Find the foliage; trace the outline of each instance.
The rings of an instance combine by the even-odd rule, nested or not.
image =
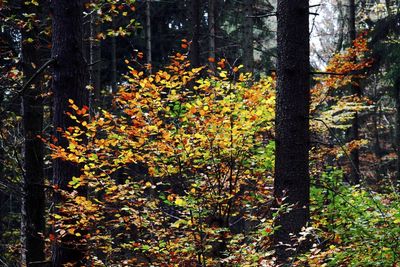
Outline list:
[[[271,139],[274,114],[274,102],[273,80],[266,78],[256,83],[251,82],[249,74],[239,73],[240,66],[225,70],[225,60],[219,61],[219,75],[208,78],[199,76],[203,68],[191,69],[184,55],[178,53],[172,60],[171,65],[149,77],[129,66],[130,72],[114,101],[116,109],[112,111],[101,110],[87,122],[87,107],[79,108],[70,99],[71,111],[70,116],[79,126],[69,128],[63,133],[69,142],[67,150],[51,144],[54,158],[59,158],[81,165],[83,175],[73,178],[70,183],[71,191],[61,192],[66,200],[52,220],[57,226],[59,236],[70,235],[83,236],[82,242],[88,249],[87,254],[92,263],[100,266],[115,263],[133,264],[146,266],[150,263],[160,266],[191,265],[195,263],[212,266],[222,262],[255,266],[271,259],[266,252],[272,230],[272,221],[264,218],[270,207],[274,143]],[[78,192],[85,187],[86,196]]]
[[[114,111],[99,110],[93,117],[89,116],[87,107],[77,107],[71,99],[69,116],[78,124],[63,133],[69,144],[67,149],[51,145],[53,156],[81,165],[82,175],[69,182],[71,190],[61,192],[66,200],[52,222],[59,231],[56,236],[50,236],[53,241],[58,242],[60,236],[71,235],[82,236],[82,244],[74,244],[88,248],[86,257],[99,266],[115,263],[145,265],[150,263],[162,266],[189,264],[215,265],[222,262],[233,264],[256,266],[270,262],[272,257],[266,252],[270,246],[270,237],[274,228],[270,208],[272,201],[272,173],[274,162],[273,124],[275,99],[273,78],[264,78],[257,82],[251,81],[251,76],[240,72],[240,67],[231,67],[225,59],[218,62],[218,74],[207,76],[203,68],[191,69],[185,55],[178,53],[173,57],[170,65],[154,74],[146,76],[143,71],[134,69],[127,60],[129,72],[114,101]],[[319,118],[349,109],[348,103],[342,105],[343,97],[330,98],[337,102],[337,108],[320,108],[321,91],[328,93],[353,80],[334,75],[320,80],[313,92],[313,114]],[[367,51],[365,38],[360,37],[352,48],[332,59],[332,66],[346,65],[344,72],[359,71],[368,66],[370,60],[364,56]],[[323,150],[315,150],[319,157],[324,157]],[[360,60],[364,63],[354,63]]]
[[[388,194],[373,192],[366,188],[344,186],[342,182],[343,178],[343,171],[337,168],[328,167],[311,190],[312,202],[313,226],[317,241],[313,248],[299,264],[303,266],[305,261],[312,266],[395,266],[399,262],[400,248],[399,244],[400,228],[400,208],[398,195],[392,193]]]
[[[342,52],[333,55],[325,69],[326,75],[316,78],[317,83],[311,90],[312,95],[311,108],[310,112],[314,117],[324,121],[328,125],[335,128],[346,129],[351,125],[349,122],[353,118],[355,113],[366,109],[366,106],[371,103],[367,98],[362,98],[352,95],[344,96],[338,92],[350,85],[360,83],[360,79],[364,78],[363,72],[370,67],[373,61],[369,56],[370,51],[368,47],[368,41],[365,33],[359,35],[357,39],[353,41],[353,45]],[[316,123],[315,129],[322,128],[320,123]]]

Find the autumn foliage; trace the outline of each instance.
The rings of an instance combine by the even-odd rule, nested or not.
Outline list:
[[[60,229],[56,236],[68,235],[83,236],[81,245],[86,245],[88,260],[95,265],[118,263],[148,266],[150,262],[159,266],[191,266],[196,262],[202,262],[212,265],[222,262],[241,264],[270,260],[265,253],[256,252],[258,247],[267,245],[272,231],[272,221],[265,221],[265,214],[269,212],[273,159],[274,81],[268,78],[250,84],[251,75],[238,72],[239,68],[226,69],[220,68],[217,76],[201,77],[202,68],[191,69],[185,55],[177,54],[170,65],[150,76],[129,66],[130,70],[114,101],[115,111],[100,110],[90,119],[86,107],[80,109],[70,100],[71,111],[70,116],[79,126],[69,128],[64,134],[69,143],[67,150],[53,145],[53,158],[60,158],[81,165],[82,175],[74,178],[69,183],[71,190],[60,192],[66,199],[52,223]],[[85,188],[86,195],[79,194],[80,188]]]
[[[69,235],[80,237],[81,243],[73,245],[85,250],[88,264],[95,266],[108,266],[114,264],[125,266],[194,266],[199,263],[205,266],[216,266],[220,263],[243,266],[273,266],[274,261],[270,238],[274,230],[274,219],[278,210],[272,209],[272,183],[274,160],[274,110],[275,100],[274,79],[267,77],[255,82],[250,75],[240,72],[241,66],[231,66],[224,60],[218,61],[218,73],[207,73],[204,68],[192,68],[184,55],[179,53],[172,57],[170,65],[151,75],[146,75],[144,70],[137,69],[127,60],[128,72],[114,100],[112,110],[99,109],[90,116],[87,107],[80,108],[70,99],[70,118],[76,121],[77,126],[68,128],[63,134],[70,144],[66,149],[51,144],[52,157],[72,162],[81,167],[81,176],[72,178],[66,191],[58,190],[65,200],[51,221],[58,231],[51,238],[53,242],[59,242]],[[351,48],[333,57],[326,71],[340,73],[345,75],[331,75],[318,79],[312,91],[312,106],[313,130],[322,140],[329,139],[332,132],[329,128],[344,129],[353,112],[365,109],[368,105],[367,99],[360,99],[338,94],[355,77],[362,78],[361,72],[370,65],[366,39],[362,35]],[[319,219],[303,232],[317,240],[323,238],[332,244],[328,249],[316,247],[297,263],[299,267],[306,261],[316,267],[333,254],[343,235],[322,232],[330,223],[318,210],[312,209],[313,217]],[[333,159],[342,160],[350,149],[339,145],[329,149],[318,144],[313,146],[311,158],[313,178],[318,185],[326,185],[332,182],[325,166],[319,163]],[[319,204],[321,191],[315,189],[313,201]],[[334,116],[342,116],[340,120],[335,120]]]

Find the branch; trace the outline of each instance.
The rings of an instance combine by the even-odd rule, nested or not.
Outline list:
[[[329,75],[342,76],[346,76],[351,74],[350,72],[348,73],[343,73],[327,72],[310,72],[310,74],[315,75]]]
[[[345,76],[355,74],[359,73],[357,72],[358,73],[354,72],[342,73],[328,72],[310,72],[311,75],[328,75]],[[277,70],[275,69],[270,69],[269,71],[270,73],[274,73],[275,72],[276,74]]]
[[[14,103],[18,98],[19,97],[23,95],[36,78],[49,66],[53,64],[56,60],[57,59],[51,58],[40,67],[28,80],[21,88],[14,97],[10,100],[9,104],[5,109],[5,110],[0,113],[0,119],[2,118],[5,113]]]
[[[53,58],[51,58],[40,67],[31,77],[22,87],[20,91],[18,92],[18,96],[20,96],[24,94],[24,93],[27,89],[32,83],[36,78],[38,76],[49,66],[55,62],[55,59]]]
[[[278,14],[275,12],[271,13],[269,13],[256,15],[250,16],[246,16],[246,18],[259,18],[268,17],[275,16]]]

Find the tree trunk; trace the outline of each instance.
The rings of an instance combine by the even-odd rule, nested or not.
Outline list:
[[[277,67],[277,92],[276,115],[276,154],[274,191],[277,208],[288,204],[290,209],[279,214],[276,225],[280,228],[274,233],[274,242],[278,264],[286,263],[289,257],[293,255],[293,251],[286,248],[300,249],[296,237],[309,220],[309,192],[310,188],[309,165],[309,119],[310,85],[309,76],[310,72],[309,55],[309,13],[307,0],[279,0],[277,10],[278,17],[277,32],[277,46],[278,50]],[[290,238],[293,233],[295,238]]]
[[[152,55],[152,40],[151,21],[151,0],[146,0],[146,62],[149,66],[149,70],[148,68],[149,73],[151,73]]]
[[[53,120],[54,134],[58,140],[58,145],[65,147],[68,145],[66,141],[57,129],[60,128],[64,130],[76,124],[65,114],[68,109],[68,99],[72,99],[78,106],[88,105],[88,93],[85,87],[85,78],[87,74],[87,67],[83,56],[82,47],[82,16],[83,6],[81,0],[53,0],[51,3],[53,17],[52,26],[52,57],[56,60],[53,72]],[[68,235],[55,243],[53,245],[52,266],[57,267],[67,263],[74,263],[80,266],[83,258],[83,252],[70,243],[77,243],[77,237]],[[53,163],[53,183],[61,189],[68,190],[67,184],[73,176],[79,176],[79,169],[76,165],[56,159]],[[61,204],[61,199],[58,193],[55,193],[55,205]]]
[[[113,34],[111,38],[111,84],[112,92],[115,93],[117,92],[117,50],[116,45],[117,47],[116,40],[116,36]],[[115,24],[114,19],[115,19],[114,17],[112,22],[113,28],[114,31],[115,29]]]
[[[346,21],[345,17],[343,13],[343,6],[341,0],[340,0],[338,1],[337,2],[337,9],[339,13],[338,22],[340,24],[339,27],[339,35],[338,40],[336,46],[335,52],[338,53],[342,51],[345,33],[345,27]]]
[[[385,4],[387,12],[390,17],[391,14],[391,3],[390,2],[392,1],[389,0],[385,0]]]
[[[7,187],[2,185],[0,191],[0,241],[3,242],[6,229],[5,224],[6,226],[5,219],[7,213],[5,208],[5,204],[7,200],[7,194],[2,190],[6,191]],[[4,141],[2,138],[4,136],[0,135],[0,181],[5,181],[5,165],[6,161],[5,160]],[[0,255],[4,255],[6,251],[7,250],[5,246],[0,246]],[[0,106],[3,106],[4,94],[2,91],[0,94]],[[0,131],[2,131],[3,127],[3,120],[0,120]]]
[[[200,1],[198,0],[191,0],[191,9],[190,16],[192,36],[192,42],[190,48],[190,59],[193,67],[199,67],[200,65],[200,45],[199,41],[200,33],[200,25],[201,21],[200,16]]]
[[[395,135],[395,145],[397,157],[396,166],[396,176],[393,182],[396,189],[400,191],[400,78],[399,78],[395,81],[394,85],[395,95],[396,110]]]
[[[43,143],[37,136],[42,134],[43,120],[43,104],[41,95],[41,83],[38,78],[27,90],[22,99],[23,117],[24,149],[23,148],[24,160],[23,189],[23,194],[21,204],[21,258],[23,266],[34,266],[30,263],[45,260],[45,246],[44,242],[45,224],[45,203],[43,159],[44,154],[43,147]],[[38,49],[41,45],[38,36],[39,31],[35,25],[31,30],[22,30],[22,55],[23,69],[25,81],[29,80],[33,76],[40,64]],[[42,2],[37,7],[32,5],[24,6],[24,10],[29,13],[34,13],[38,16],[41,11]]]
[[[244,16],[243,31],[243,60],[244,68],[246,72],[253,72],[254,70],[254,58],[253,43],[254,39],[253,32],[253,28],[254,24],[253,19],[253,8],[254,0],[245,0],[244,9],[244,13],[243,11]]]
[[[351,166],[350,177],[350,181],[354,184],[360,184],[359,155],[359,149],[353,149],[350,154],[350,160],[352,161]],[[349,24],[350,46],[356,38],[356,13],[355,0],[350,0],[349,5]],[[359,140],[359,119],[357,111],[352,120],[352,125],[349,131],[349,141],[355,140]],[[352,81],[351,89],[351,93],[359,98],[361,95],[361,89],[359,85],[358,86],[358,81]]]
[[[100,40],[97,39],[97,35],[100,31],[101,25],[98,18],[98,14],[92,13],[90,19],[90,53],[89,51],[90,57],[90,80],[89,82],[93,88],[91,89],[93,90],[92,94],[95,100],[99,100],[100,96],[101,88],[101,45]]]
[[[209,0],[208,3],[208,19],[209,39],[209,58],[214,60],[209,60],[210,66],[210,68],[214,73],[215,69],[215,62],[213,61],[216,60],[216,40],[215,42],[216,34],[215,13],[215,7],[216,3],[215,0]]]

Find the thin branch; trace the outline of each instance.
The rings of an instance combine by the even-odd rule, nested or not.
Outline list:
[[[24,95],[26,91],[36,78],[49,66],[53,64],[56,60],[57,59],[51,58],[40,67],[28,80],[21,88],[14,97],[10,100],[9,104],[5,109],[5,110],[0,113],[0,118],[2,118],[6,111],[10,109],[10,108],[20,96]]]
[[[24,94],[27,89],[32,83],[36,78],[37,77],[49,66],[55,62],[55,60],[53,57],[46,62],[32,75],[30,79],[26,82],[18,93],[18,96],[20,96]]]
[[[246,16],[246,18],[261,18],[266,17],[277,16],[277,13],[275,12],[271,13],[269,13],[256,15],[250,16]]]
[[[330,75],[341,76],[345,76],[355,74],[360,74],[357,72],[358,73],[353,72],[343,73],[327,72],[309,72],[309,74],[314,75]],[[275,69],[270,69],[269,71],[270,73],[277,72],[277,70]]]

